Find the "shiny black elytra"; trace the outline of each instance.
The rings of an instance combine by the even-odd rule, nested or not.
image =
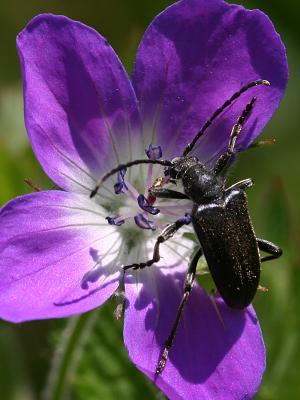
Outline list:
[[[157,365],[156,374],[161,374],[167,361],[169,351],[172,345],[184,306],[191,291],[199,258],[204,254],[210,271],[218,291],[228,306],[234,309],[243,309],[251,303],[259,285],[261,263],[278,257],[282,254],[282,250],[273,243],[256,237],[248,211],[247,199],[245,190],[253,185],[252,179],[246,179],[226,188],[224,176],[235,153],[236,141],[256,101],[255,97],[247,104],[243,112],[234,125],[231,132],[226,152],[218,158],[213,168],[209,168],[195,157],[189,155],[196,143],[217,116],[244,92],[257,85],[270,85],[268,81],[262,80],[256,80],[244,86],[222,105],[203,126],[191,143],[186,146],[181,157],[171,160],[136,160],[118,166],[105,175],[99,182],[91,194],[91,198],[96,194],[99,188],[104,181],[119,170],[143,163],[159,164],[165,166],[165,175],[172,183],[181,180],[184,189],[183,193],[161,187],[154,187],[150,188],[150,194],[158,198],[189,199],[194,203],[191,215],[179,219],[165,228],[157,239],[154,249],[152,259],[145,262],[132,264],[123,267],[124,271],[149,267],[160,260],[159,245],[168,240],[185,224],[192,222],[194,230],[199,241],[200,247],[193,258],[187,272],[184,285],[184,292],[171,330]],[[261,258],[259,250],[269,253],[269,256]]]

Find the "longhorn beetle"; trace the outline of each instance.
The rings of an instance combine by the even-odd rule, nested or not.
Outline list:
[[[119,171],[138,164],[159,164],[166,167],[164,173],[166,178],[173,182],[181,180],[184,189],[184,193],[153,185],[149,193],[157,198],[190,199],[193,203],[192,213],[168,225],[159,235],[155,244],[152,259],[144,262],[123,266],[124,270],[149,267],[160,260],[159,245],[168,240],[184,225],[191,222],[200,244],[200,248],[193,257],[187,272],[184,285],[184,292],[171,330],[156,369],[156,375],[160,375],[166,364],[168,357],[185,304],[191,291],[195,276],[198,260],[204,254],[211,274],[217,289],[227,305],[234,309],[243,309],[249,305],[253,299],[259,284],[261,263],[279,257],[283,251],[273,243],[256,237],[248,211],[246,194],[245,190],[253,185],[252,179],[245,179],[225,189],[225,174],[235,153],[236,141],[243,127],[253,108],[256,99],[255,97],[248,103],[232,128],[226,152],[219,157],[211,169],[195,157],[189,155],[198,140],[217,117],[243,93],[255,86],[260,85],[270,86],[269,82],[265,80],[255,80],[244,86],[229,99],[219,108],[213,114],[183,151],[182,155],[172,160],[136,160],[120,165],[113,169],[100,180],[90,196],[94,196],[103,182],[109,177]],[[269,255],[261,258],[259,250],[269,253]]]

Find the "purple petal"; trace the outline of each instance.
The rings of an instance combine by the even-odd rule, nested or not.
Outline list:
[[[140,280],[138,286],[133,278],[127,277],[126,295],[128,305],[125,316],[124,338],[130,357],[137,367],[156,383],[170,399],[213,399],[232,400],[251,399],[258,389],[265,367],[265,352],[260,328],[254,310],[250,305],[246,311],[237,311],[229,309],[219,298],[214,303],[196,283],[185,308],[165,369],[160,377],[154,377],[154,372],[166,339],[172,326],[182,293],[184,275],[180,273],[172,276],[164,276],[158,268],[153,267],[151,272],[140,271],[139,276]]]
[[[62,317],[87,311],[99,306],[109,298],[118,286],[118,277],[119,273],[116,269],[115,261],[119,252],[120,238],[114,227],[108,225],[104,218],[104,210],[84,196],[58,191],[36,193],[17,198],[3,207],[0,213],[1,234],[0,245],[0,317],[9,321],[18,322],[27,320]]]
[[[18,36],[17,43],[22,66],[24,85],[25,111],[25,122],[33,148],[45,171],[55,183],[64,189],[79,191],[94,187],[94,179],[99,179],[105,170],[130,158],[131,136],[139,132],[139,119],[135,95],[127,75],[119,59],[106,40],[95,31],[81,23],[73,21],[65,17],[45,14],[34,18]]]
[[[133,82],[141,107],[142,115],[147,124],[144,130],[155,134],[151,141],[162,145],[163,157],[173,157],[181,154],[185,146],[193,137],[204,123],[223,102],[244,85],[256,79],[263,79],[271,81],[271,87],[259,86],[242,95],[213,125],[206,134],[195,153],[205,162],[214,157],[227,146],[231,129],[247,103],[253,96],[257,96],[255,107],[238,141],[240,150],[246,148],[258,135],[276,110],[287,83],[287,64],[285,50],[280,38],[268,17],[258,10],[250,11],[241,6],[231,5],[219,0],[182,0],[171,6],[155,18],[146,32],[138,50],[133,77]]]

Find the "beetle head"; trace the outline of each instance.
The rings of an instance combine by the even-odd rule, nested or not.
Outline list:
[[[164,174],[172,179],[181,179],[182,177],[188,169],[199,162],[197,158],[195,157],[176,157],[171,161],[173,165],[169,167],[166,168]]]

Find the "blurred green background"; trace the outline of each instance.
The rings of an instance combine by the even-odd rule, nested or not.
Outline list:
[[[277,144],[249,151],[241,156],[231,173],[231,180],[250,177],[256,181],[255,189],[248,191],[250,208],[258,236],[266,238],[279,244],[284,250],[284,256],[277,261],[264,265],[262,284],[270,289],[268,293],[258,293],[255,299],[255,305],[262,327],[267,348],[268,364],[261,388],[256,398],[261,400],[300,399],[300,268],[299,212],[300,188],[299,169],[300,121],[299,103],[300,81],[299,21],[300,3],[294,0],[242,1],[247,8],[259,7],[270,16],[286,44],[290,69],[289,87],[282,105],[263,134],[264,138],[277,138]],[[0,322],[0,398],[7,400],[64,399],[96,400],[125,399],[155,399],[164,398],[149,381],[130,364],[122,344],[122,323],[113,319],[113,304],[108,304],[100,310],[68,320],[34,322],[17,325]],[[1,48],[0,79],[0,206],[14,196],[31,191],[22,181],[28,177],[42,187],[51,186],[34,157],[28,142],[23,123],[22,97],[19,64],[15,48],[15,36],[32,17],[42,12],[49,12],[63,14],[91,25],[106,36],[130,71],[137,45],[145,29],[154,16],[173,1],[159,0],[91,0],[79,1],[57,0],[28,0],[24,2],[16,0],[0,0],[0,44]]]

